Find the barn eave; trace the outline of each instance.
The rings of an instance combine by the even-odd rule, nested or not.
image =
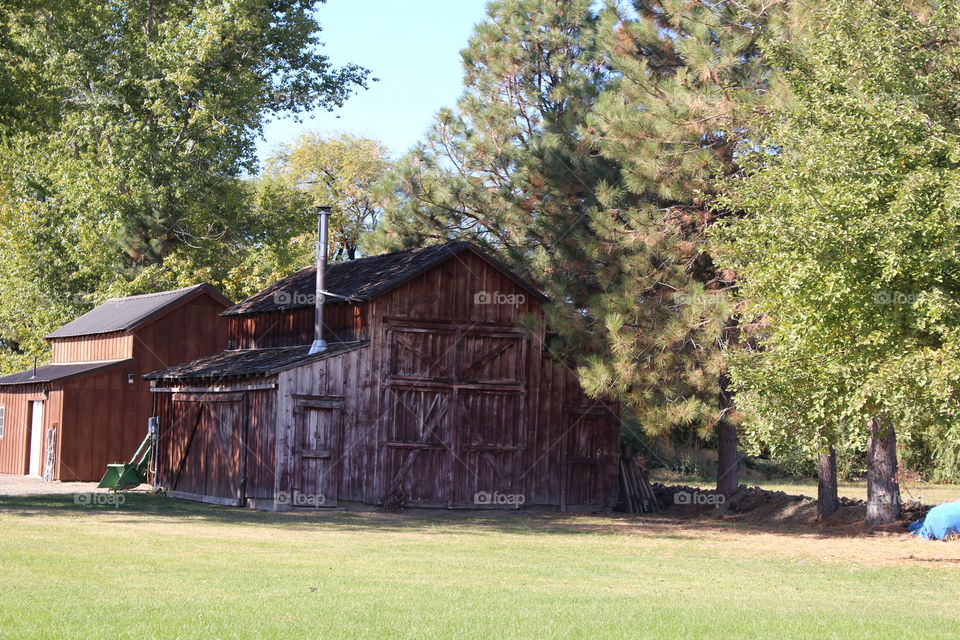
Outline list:
[[[332,343],[325,352],[309,355],[310,345],[226,351],[190,362],[147,374],[144,379],[153,382],[155,387],[180,386],[186,383],[205,383],[273,377],[284,371],[343,354],[367,346],[369,341]]]

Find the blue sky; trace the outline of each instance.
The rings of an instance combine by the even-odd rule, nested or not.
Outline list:
[[[443,106],[452,106],[462,91],[462,69],[459,53],[466,45],[475,25],[484,19],[486,0],[329,0],[318,8],[317,15],[322,27],[323,51],[336,66],[352,62],[370,69],[380,80],[351,98],[342,108],[331,113],[316,111],[298,124],[291,117],[274,121],[265,127],[265,138],[258,146],[258,155],[263,160],[277,144],[292,142],[300,132],[310,129],[326,133],[341,131],[369,136],[381,140],[398,156],[420,139],[437,111]]]

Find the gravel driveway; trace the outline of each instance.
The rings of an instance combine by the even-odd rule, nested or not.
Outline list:
[[[97,482],[44,482],[40,479],[17,475],[0,474],[0,495],[12,496],[19,495],[46,495],[103,492],[107,489],[97,489]]]

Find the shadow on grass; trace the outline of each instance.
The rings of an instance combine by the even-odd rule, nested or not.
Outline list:
[[[534,535],[644,535],[667,539],[688,540],[691,534],[728,532],[742,534],[760,533],[810,538],[833,538],[863,535],[862,531],[820,529],[774,523],[750,523],[708,519],[681,519],[660,515],[632,515],[614,512],[586,514],[530,511],[451,511],[436,509],[416,509],[394,514],[372,508],[360,511],[326,510],[273,513],[180,500],[143,493],[126,493],[123,504],[118,506],[99,505],[87,506],[76,504],[72,495],[0,496],[0,515],[19,517],[50,515],[96,516],[102,520],[122,522],[136,516],[151,520],[167,519],[184,523],[201,522],[240,526],[260,526],[277,527],[292,531],[306,531],[324,527],[341,531],[423,532],[441,529],[446,532]]]

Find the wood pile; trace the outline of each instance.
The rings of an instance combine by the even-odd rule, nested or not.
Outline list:
[[[622,499],[622,509],[628,513],[654,513],[660,511],[660,506],[650,485],[645,471],[630,451],[626,443],[621,443],[621,449],[619,463],[620,492]]]

